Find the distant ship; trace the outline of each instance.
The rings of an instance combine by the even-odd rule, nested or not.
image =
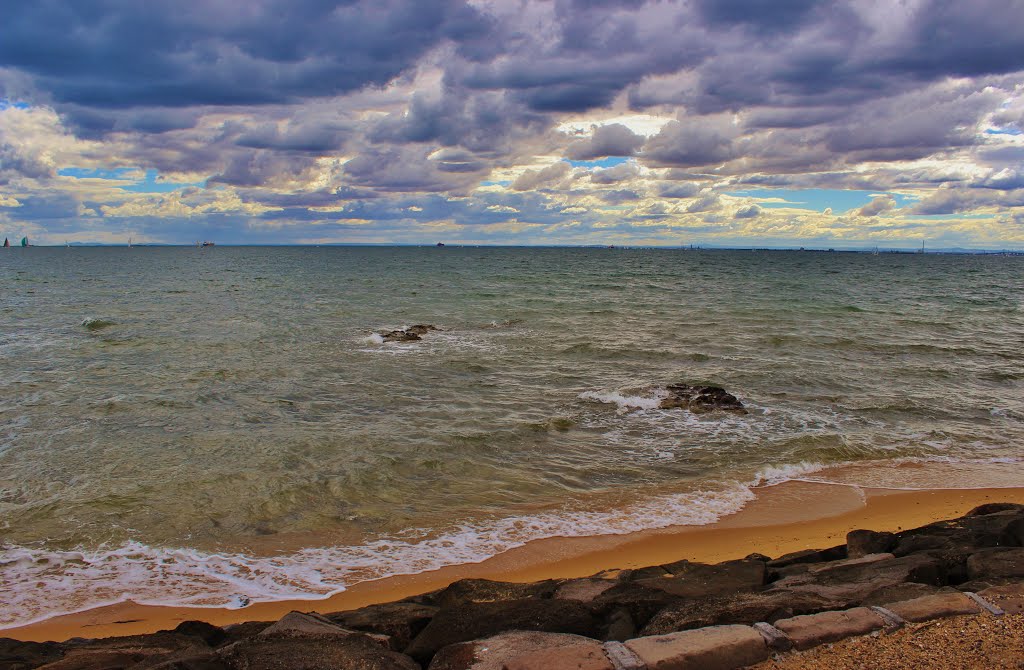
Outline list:
[[[30,246],[29,242],[27,237],[23,237],[21,241],[21,245],[22,247],[26,247]]]
[[[436,245],[436,247],[443,247],[446,245],[442,242],[438,242]]]
[[[211,247],[216,245],[213,241],[203,241],[201,244],[197,242],[197,246],[204,247]]]

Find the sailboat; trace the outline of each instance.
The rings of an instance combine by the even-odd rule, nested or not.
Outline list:
[[[29,242],[27,237],[23,237],[21,241],[21,245],[22,247],[26,247],[30,246]]]
[[[5,237],[4,243],[3,246],[4,248],[8,248],[10,247],[10,243],[8,238]]]

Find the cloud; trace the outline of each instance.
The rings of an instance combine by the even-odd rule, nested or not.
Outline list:
[[[749,219],[758,217],[761,214],[762,210],[757,204],[752,204],[747,206],[742,207],[735,212],[733,218],[738,219]]]
[[[896,199],[887,193],[882,195],[874,196],[870,202],[859,209],[856,214],[863,217],[873,217],[891,211],[896,208],[897,204]]]
[[[733,142],[740,132],[727,117],[719,115],[711,117],[688,117],[666,124],[659,133],[648,140],[640,156],[648,164],[659,166],[670,166],[689,167],[713,165],[728,160],[736,155]]]
[[[1018,240],[1024,178],[1024,33],[1012,19],[1018,0],[871,2],[867,0],[663,0],[481,1],[255,0],[184,1],[173,6],[145,6],[121,0],[50,0],[6,6],[0,52],[0,186],[4,220],[61,236],[91,229],[101,239],[132,226],[152,239],[188,240],[205,226],[228,239],[269,241],[317,238],[408,241],[454,229],[486,241],[604,242],[602,235],[676,243],[681,228],[721,240],[896,238],[918,232],[922,216],[963,247]],[[783,201],[799,201],[801,189],[885,194],[841,216],[758,205],[743,192],[779,189]],[[133,180],[102,177],[127,170],[150,176]],[[846,212],[850,197],[821,203]],[[71,178],[66,168],[80,168],[92,176]],[[611,158],[606,167],[571,165]]]
[[[639,176],[640,170],[634,162],[630,161],[608,168],[598,168],[592,171],[590,175],[590,183],[603,185],[612,184],[631,179]]]
[[[571,169],[570,165],[562,160],[547,167],[537,170],[526,170],[511,184],[511,188],[516,191],[524,191],[531,190],[548,186],[560,181],[567,176]]]
[[[619,123],[612,123],[595,128],[592,136],[586,139],[574,141],[568,146],[565,156],[571,160],[585,161],[612,156],[632,156],[645,143],[645,138],[635,133],[624,125]]]
[[[245,105],[280,103],[303,97],[329,96],[385,84],[414,66],[425,53],[448,39],[471,39],[488,30],[490,25],[470,6],[459,0],[443,0],[427,3],[388,0],[329,3],[312,0],[263,0],[242,8],[234,3],[187,0],[171,5],[145,5],[124,0],[8,4],[4,21],[9,28],[0,44],[0,64],[31,73],[57,103],[73,103],[90,107],[123,108],[139,106]]]

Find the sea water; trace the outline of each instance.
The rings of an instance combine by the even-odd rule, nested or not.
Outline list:
[[[261,600],[323,597],[367,579],[477,561],[538,537],[622,533],[667,525],[711,523],[754,499],[753,487],[800,478],[902,488],[1024,485],[1024,257],[638,249],[263,247],[161,248],[36,248],[3,250],[0,263],[0,627],[126,599],[144,603],[237,606]],[[671,383],[718,384],[743,400],[748,414],[658,409],[664,386]],[[378,333],[417,324],[437,325],[418,342],[384,342]]]

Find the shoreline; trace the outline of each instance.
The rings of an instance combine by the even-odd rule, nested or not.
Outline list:
[[[847,531],[862,528],[888,532],[920,526],[942,519],[960,516],[976,506],[990,502],[1024,502],[1024,488],[937,489],[910,491],[796,480],[754,489],[756,498],[741,510],[705,526],[676,526],[627,534],[567,538],[555,537],[536,540],[478,563],[448,566],[437,570],[358,583],[329,598],[264,602],[237,609],[142,605],[129,601],[59,616],[23,626],[0,630],[0,636],[25,641],[65,640],[73,637],[96,638],[149,633],[174,627],[186,620],[201,620],[220,626],[247,621],[276,620],[291,610],[329,612],[353,609],[371,604],[394,601],[441,588],[459,579],[478,578],[517,582],[588,576],[605,570],[633,568],[683,559],[713,563],[759,553],[774,557],[804,549],[829,547],[844,543]]]

